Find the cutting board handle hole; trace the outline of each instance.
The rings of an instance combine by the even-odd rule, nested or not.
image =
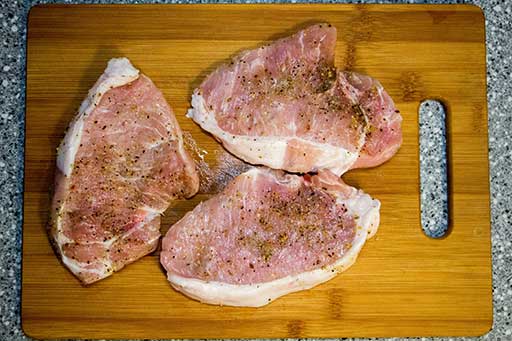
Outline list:
[[[420,192],[421,222],[423,231],[428,237],[435,238],[441,238],[448,234],[449,226],[448,172],[446,122],[446,110],[444,105],[440,101],[428,99],[422,102],[419,107],[419,130],[420,162]]]

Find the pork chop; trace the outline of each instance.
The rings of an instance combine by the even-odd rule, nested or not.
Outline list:
[[[183,147],[182,134],[172,110],[161,93],[148,77],[139,73],[125,57],[109,61],[107,68],[91,90],[78,111],[58,149],[56,176],[49,228],[50,239],[65,266],[84,284],[89,284],[106,277],[130,263],[155,250],[160,236],[160,216],[174,199],[192,196],[198,191],[199,179],[193,162]]]
[[[401,117],[392,100],[377,80],[356,73],[337,71],[334,65],[336,30],[331,24],[316,24],[291,36],[253,50],[246,51],[237,56],[228,64],[223,65],[208,76],[192,95],[192,106],[187,115],[216,138],[232,153],[250,163],[293,172],[305,172],[328,169],[339,176],[350,168],[375,166],[384,162],[396,153],[401,143]]]
[[[299,176],[265,168],[253,168],[237,177],[218,195],[200,204],[169,229],[162,242],[161,263],[167,271],[168,280],[175,289],[204,303],[237,306],[262,306],[285,294],[310,288],[330,279],[353,264],[365,241],[375,233],[378,227],[380,203],[361,191],[347,185],[330,171],[322,171],[317,175]]]

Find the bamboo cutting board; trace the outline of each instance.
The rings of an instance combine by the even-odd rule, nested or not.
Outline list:
[[[142,6],[37,6],[30,11],[28,34],[25,179],[23,246],[22,320],[24,331],[30,336],[40,338],[216,338],[478,335],[487,332],[492,324],[492,310],[484,17],[477,7],[463,5],[437,6],[395,5],[146,5]],[[308,291],[291,294],[259,309],[208,306],[189,299],[171,289],[159,264],[157,251],[111,277],[85,288],[58,262],[45,234],[49,203],[49,189],[53,180],[56,148],[81,101],[102,72],[111,57],[126,56],[161,89],[173,108],[184,131],[189,131],[200,147],[209,151],[206,161],[213,167],[215,151],[221,151],[221,146],[184,116],[192,91],[208,73],[238,51],[287,35],[308,23],[327,21],[338,27],[337,67],[366,73],[380,80],[402,112],[404,141],[401,150],[391,161],[377,168],[350,172],[343,177],[349,184],[360,187],[382,202],[381,224],[377,235],[365,245],[356,264],[335,279]],[[447,124],[448,137],[450,233],[445,239],[433,240],[423,235],[420,219],[418,127],[418,105],[425,98],[441,99],[448,109]],[[164,217],[163,231],[199,202],[209,197],[212,193],[199,193],[194,199],[177,203]]]

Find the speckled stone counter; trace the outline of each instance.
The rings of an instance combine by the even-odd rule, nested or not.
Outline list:
[[[2,192],[0,202],[0,340],[25,340],[20,323],[20,289],[23,159],[25,75],[25,54],[26,20],[29,7],[39,3],[179,3],[188,1],[39,1],[5,0],[0,2],[0,176],[0,187]],[[512,226],[512,175],[510,171],[512,167],[512,142],[510,138],[512,127],[512,1],[457,1],[474,3],[483,8],[486,18],[487,42],[490,168],[491,192],[494,312],[494,323],[492,331],[480,339],[487,340],[512,340]],[[428,207],[424,207],[426,219],[433,218],[428,214],[437,214]],[[444,1],[406,1],[412,3],[444,3]],[[422,137],[428,141],[436,138],[436,133]],[[431,108],[427,115],[432,116],[440,114]],[[434,158],[431,162],[436,162],[442,166],[443,162]],[[311,2],[337,2],[324,0]],[[254,2],[271,2],[266,0],[258,0]],[[375,1],[379,3],[393,1]],[[227,2],[244,2],[236,0]],[[200,0],[190,2],[206,2]],[[436,187],[433,191],[440,190]]]

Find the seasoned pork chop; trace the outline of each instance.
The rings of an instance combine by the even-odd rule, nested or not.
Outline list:
[[[65,137],[58,150],[55,186],[49,228],[49,234],[55,249],[68,269],[86,285],[106,277],[130,263],[155,250],[160,236],[160,216],[174,199],[193,196],[197,191],[199,182],[194,163],[184,150],[181,131],[171,109],[161,93],[149,78],[139,73],[125,57],[110,61],[104,73],[95,84],[82,104],[77,115],[70,125]]]
[[[369,77],[355,73],[337,71],[334,65],[334,56],[336,40],[336,29],[328,24],[314,25],[291,36],[253,50],[243,52],[227,64],[220,67],[208,76],[192,95],[192,106],[187,115],[219,140],[232,153],[248,162],[293,172],[305,172],[328,169],[339,176],[350,168],[375,166],[388,160],[398,149],[401,143],[401,118],[392,101],[379,82]]]
[[[171,227],[163,240],[161,256],[161,263],[167,271],[168,280],[175,289],[199,301],[212,304],[239,306],[262,306],[285,294],[310,288],[330,279],[353,264],[365,241],[375,233],[378,227],[380,203],[361,191],[347,185],[330,171],[322,171],[317,175],[304,177],[264,168],[254,168],[237,177],[218,195],[202,203]]]

